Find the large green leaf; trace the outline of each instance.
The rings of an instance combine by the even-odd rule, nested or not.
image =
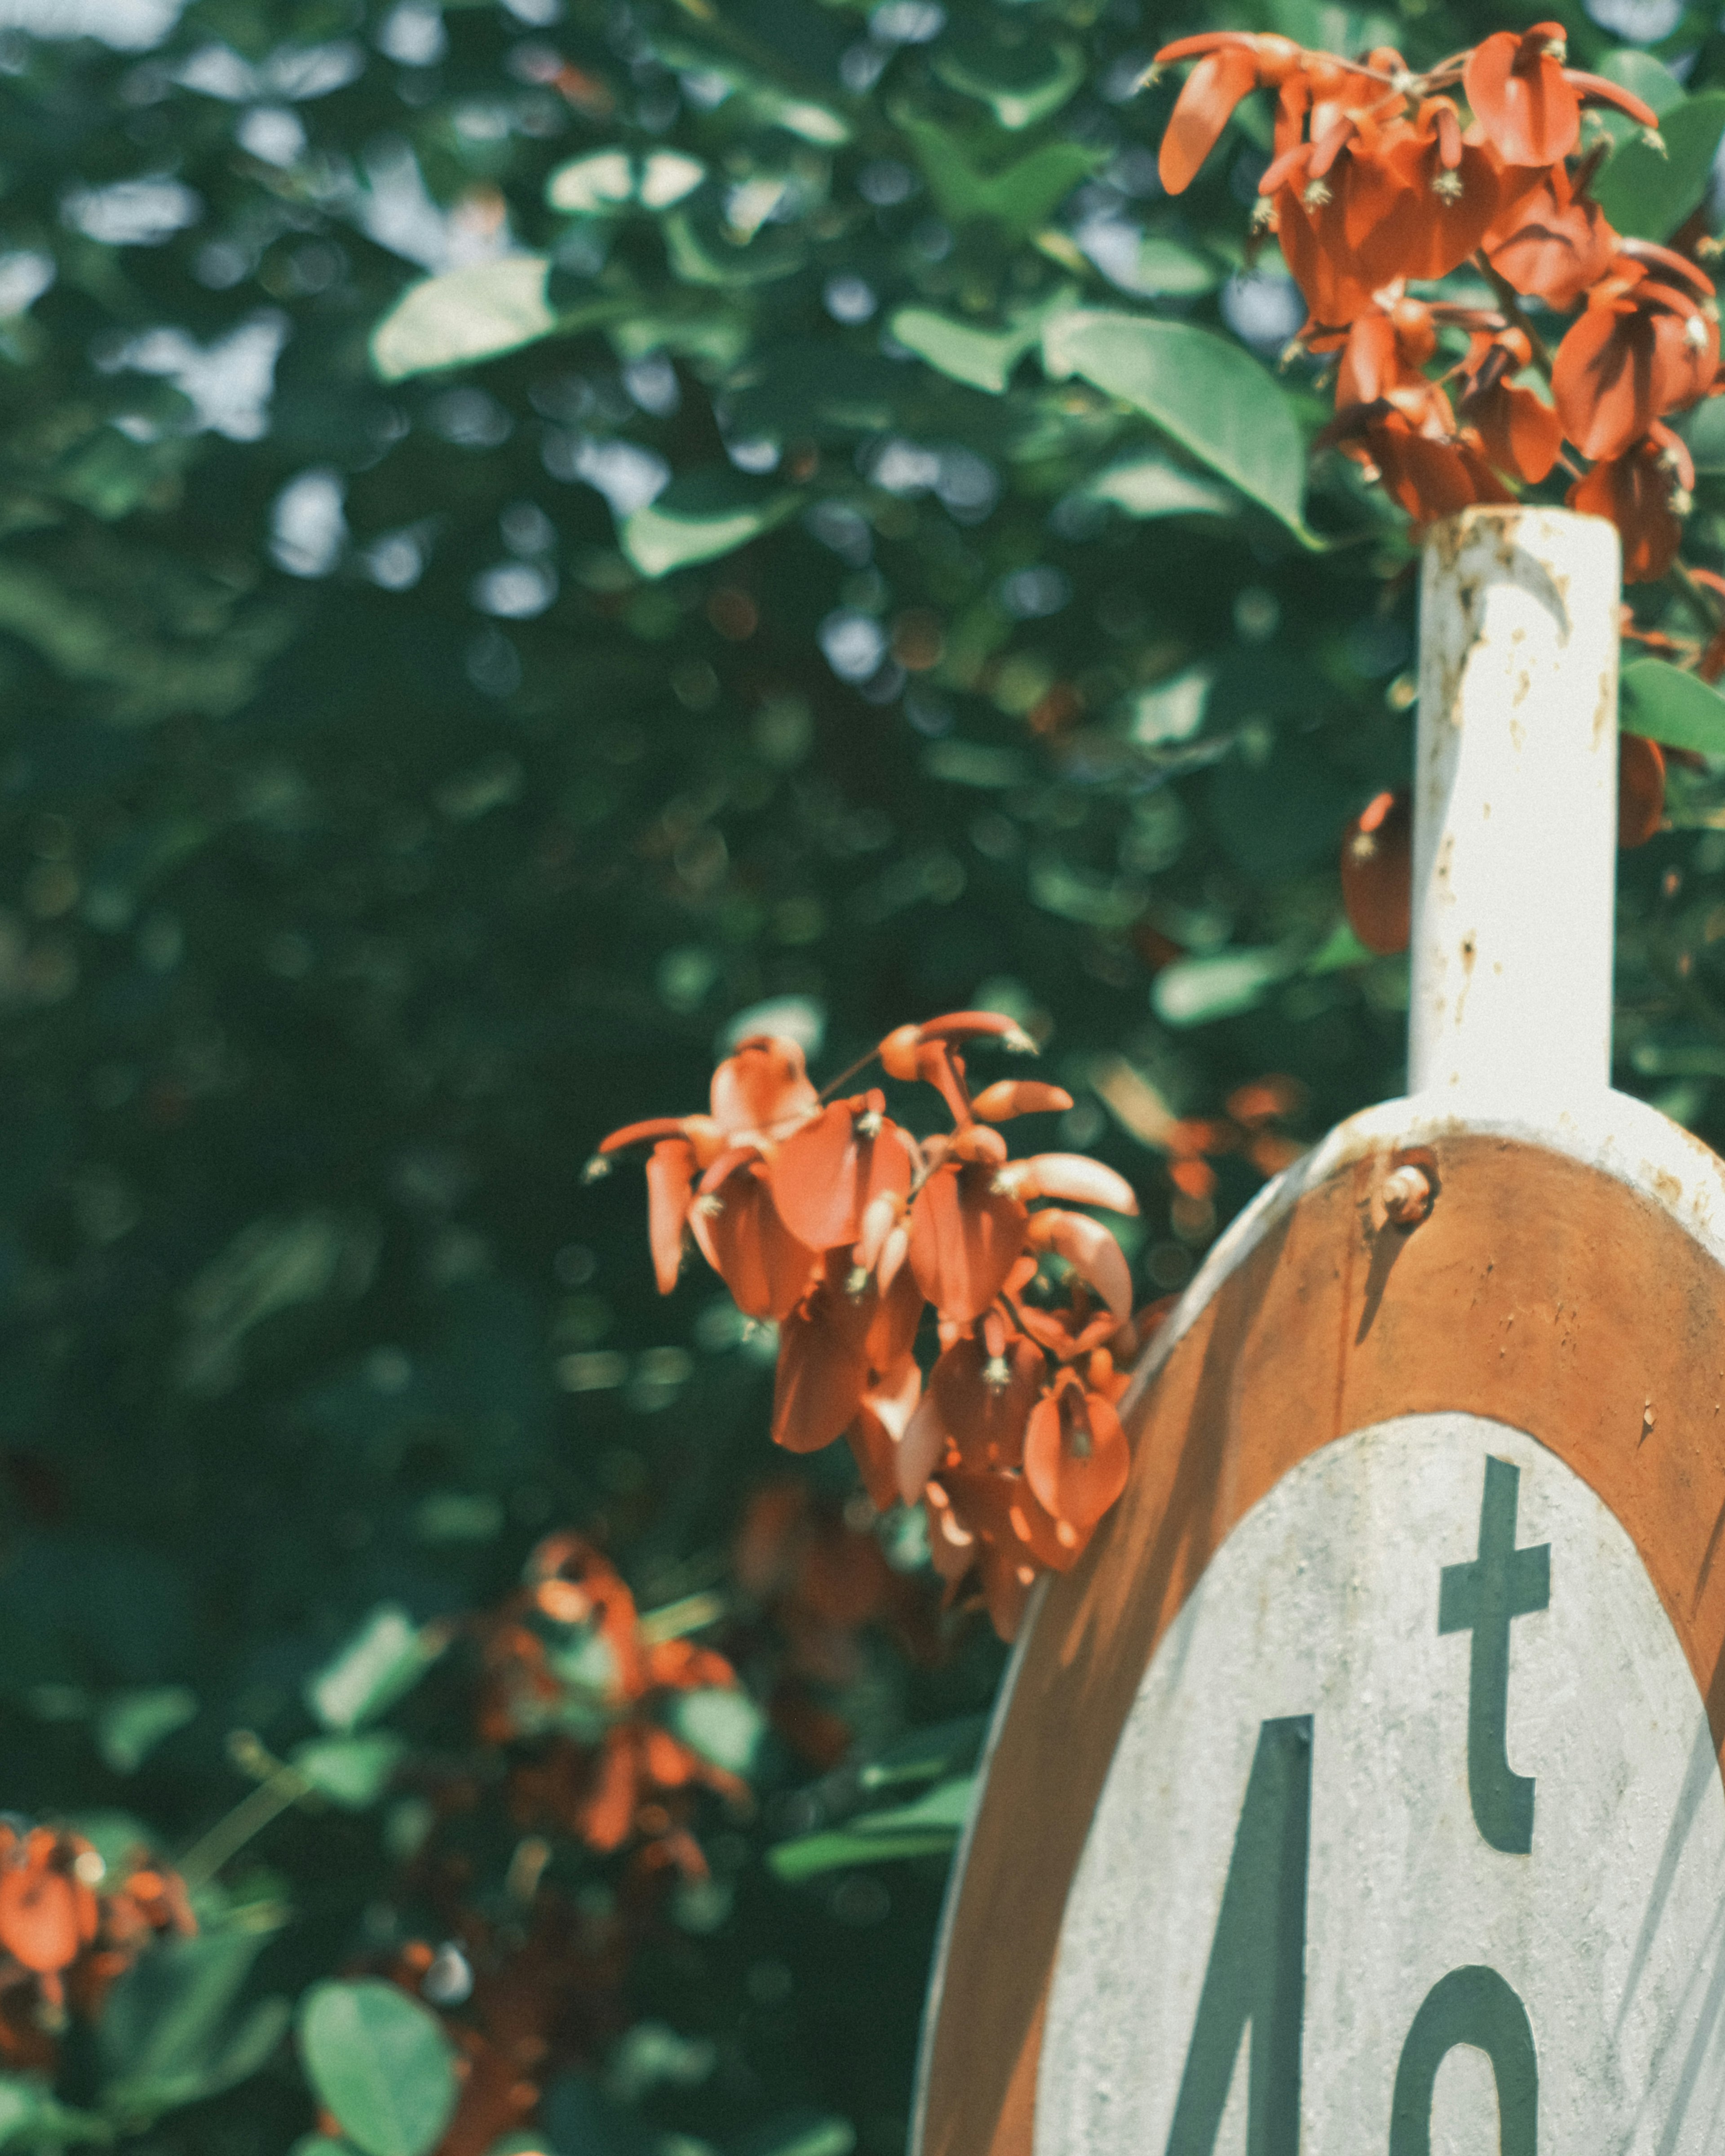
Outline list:
[[[656,578],[677,569],[727,555],[790,517],[800,505],[798,494],[768,488],[728,470],[689,474],[674,480],[654,502],[625,518],[619,534],[623,552],[643,575]]]
[[[237,2002],[255,1960],[270,1935],[269,1928],[233,1922],[191,1937],[160,1942],[117,1982],[106,2001],[97,2033],[104,2070],[101,2093],[103,2112],[127,2127],[146,2123],[162,2113],[234,2085],[262,2069],[288,2025],[287,2002],[268,1997],[244,2010]]]
[[[374,329],[371,342],[372,363],[382,380],[392,381],[490,359],[538,341],[569,324],[552,305],[546,290],[549,261],[541,255],[516,255],[447,271],[410,287]],[[574,319],[596,319],[617,309],[608,299]]]
[[[1682,102],[1661,116],[1660,130],[1666,147],[1661,154],[1637,136],[1620,145],[1596,179],[1592,191],[1612,224],[1625,235],[1661,242],[1669,238],[1705,195],[1712,162],[1725,131],[1725,91],[1709,90]]]
[[[392,1984],[376,1979],[316,1984],[304,1995],[298,2015],[299,2043],[307,2076],[318,2098],[364,2156],[424,2156],[439,2139],[454,2107],[457,2091],[451,2047],[435,2015]]]
[[[1625,730],[1639,733],[1669,746],[1714,756],[1725,755],[1725,697],[1696,675],[1656,659],[1644,657],[1625,668],[1620,680],[1620,721]]]
[[[1228,488],[1182,469],[1163,455],[1151,454],[1122,459],[1110,465],[1088,480],[1081,490],[1086,498],[1110,502],[1133,518],[1147,519],[1178,514],[1226,515],[1238,511],[1239,500]]]
[[[1262,366],[1235,342],[1197,326],[1109,311],[1076,310],[1054,317],[1043,331],[1043,366],[1056,379],[1076,374],[1146,414],[1188,451],[1273,514],[1304,541],[1311,541],[1301,516],[1306,460],[1300,430],[1286,396]]]
[[[1108,152],[1070,141],[1050,142],[1001,167],[984,170],[974,163],[954,136],[934,123],[901,112],[898,121],[912,145],[941,213],[957,227],[987,221],[1009,236],[1019,239],[1042,223],[1074,188],[1106,160]]]

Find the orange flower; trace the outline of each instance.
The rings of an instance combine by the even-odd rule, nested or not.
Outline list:
[[[1347,336],[1336,382],[1337,408],[1385,403],[1421,432],[1445,437],[1454,432],[1454,416],[1445,393],[1422,372],[1437,349],[1437,333],[1430,308],[1416,300],[1401,296],[1386,306],[1368,306],[1354,321]]]
[[[1075,1368],[1061,1369],[1053,1386],[1032,1410],[1025,1438],[1024,1460],[1025,1478],[1046,1512],[1085,1540],[1125,1487],[1131,1452],[1107,1390],[1089,1385]]]
[[[1569,155],[1579,135],[1580,99],[1564,74],[1566,30],[1560,22],[1542,22],[1522,33],[1505,30],[1485,39],[1469,54],[1462,79],[1469,104],[1497,151],[1509,165],[1550,166]]]
[[[1476,503],[1506,503],[1514,499],[1486,464],[1478,437],[1465,430],[1452,439],[1438,439],[1420,431],[1385,402],[1341,413],[1318,439],[1336,442],[1375,480],[1419,526]]]
[[[1532,389],[1517,385],[1509,377],[1531,362],[1529,340],[1522,331],[1512,329],[1489,335],[1476,335],[1464,370],[1463,413],[1478,434],[1490,462],[1499,470],[1532,484],[1543,479],[1554,464],[1563,444],[1563,423],[1554,408]]]
[[[1569,490],[1567,499],[1570,507],[1608,518],[1616,525],[1622,537],[1625,583],[1657,581],[1676,557],[1693,483],[1693,469],[1686,444],[1666,428],[1657,424],[1620,454],[1604,459]]]
[[[1412,868],[1410,800],[1406,790],[1379,793],[1350,824],[1344,837],[1341,860],[1341,879],[1345,911],[1354,933],[1368,949],[1383,955],[1405,951],[1410,940]]]
[[[794,1237],[814,1251],[855,1243],[861,1235],[864,1211],[884,1199],[906,1200],[920,1161],[914,1142],[885,1115],[885,1095],[875,1091],[831,1106],[798,1128],[776,1152],[771,1172],[773,1197],[778,1215]]]
[[[0,1825],[0,1944],[18,1964],[39,1979],[43,1996],[51,2005],[58,2004],[63,1994],[62,1974],[96,1937],[100,1916],[95,1895],[80,1869],[80,1860],[94,1853],[81,1838],[38,1827],[20,1836]]]
[[[1609,269],[1620,242],[1596,203],[1574,191],[1567,170],[1559,163],[1538,177],[1536,187],[1517,192],[1502,210],[1498,223],[1483,242],[1491,265],[1518,294],[1540,298],[1555,309],[1568,310]]]
[[[1561,23],[1544,21],[1520,33],[1502,31],[1484,40],[1468,54],[1462,77],[1467,99],[1481,128],[1498,155],[1511,167],[1555,166],[1577,146],[1582,106],[1605,105],[1656,133],[1657,116],[1642,100],[1619,85],[1598,76],[1565,68],[1566,30]]]
[[[1625,850],[1646,843],[1658,831],[1664,817],[1666,758],[1659,742],[1627,732],[1620,734],[1618,844]]]
[[[522,1823],[547,1816],[602,1854],[618,1851],[633,1838],[675,1839],[674,1861],[685,1868],[701,1861],[666,1798],[703,1785],[736,1799],[747,1793],[739,1779],[706,1761],[665,1725],[664,1711],[672,1694],[691,1689],[735,1686],[736,1675],[724,1657],[680,1639],[642,1640],[632,1593],[605,1558],[579,1536],[562,1532],[545,1538],[528,1559],[521,1589],[480,1628],[488,1676],[478,1707],[480,1732],[491,1743],[544,1738],[536,1755],[517,1761],[511,1770],[511,1803]]]
[[[629,1125],[605,1137],[587,1168],[589,1179],[607,1173],[612,1156],[642,1142],[654,1145],[647,1169],[649,1194],[649,1237],[660,1292],[670,1293],[680,1270],[685,1229],[691,1209],[696,1178],[731,1153],[747,1158],[762,1153],[819,1111],[819,1099],[806,1076],[803,1051],[797,1042],[762,1034],[745,1040],[716,1070],[711,1083],[709,1115],[653,1119]]]
[[[1567,436],[1590,459],[1617,457],[1643,435],[1656,419],[1705,395],[1719,365],[1719,336],[1711,281],[1682,258],[1648,243],[1625,242],[1609,276],[1591,289],[1586,308],[1566,333],[1553,364],[1553,393]]]

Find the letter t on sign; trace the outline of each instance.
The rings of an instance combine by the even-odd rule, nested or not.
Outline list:
[[[1445,1567],[1440,1576],[1439,1633],[1471,1631],[1467,1750],[1469,1789],[1476,1822],[1486,1844],[1504,1853],[1527,1854],[1532,1851],[1535,1780],[1512,1772],[1507,1757],[1507,1719],[1510,1625],[1513,1618],[1547,1609],[1549,1602],[1549,1544],[1516,1549],[1519,1470],[1511,1463],[1487,1457],[1477,1558],[1474,1562]]]

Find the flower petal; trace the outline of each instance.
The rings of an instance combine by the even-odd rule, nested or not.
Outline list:
[[[992,1358],[983,1340],[968,1337],[957,1341],[938,1358],[930,1378],[930,1397],[967,1466],[976,1469],[1017,1467],[1021,1460],[1026,1422],[1040,1390],[1046,1368],[1045,1356],[1029,1340],[1020,1337],[1007,1342],[1003,1354]]]
[[[773,1414],[773,1440],[789,1450],[804,1452],[820,1450],[842,1434],[855,1414],[870,1379],[865,1342],[875,1299],[867,1294],[853,1296],[828,1276],[783,1321]],[[845,1253],[829,1254],[845,1264]]]
[[[1062,1088],[1037,1081],[1004,1080],[989,1085],[973,1101],[973,1113],[985,1122],[999,1122],[1025,1114],[1062,1111],[1073,1106],[1072,1096]]]
[[[1183,85],[1161,143],[1158,166],[1163,186],[1170,196],[1182,192],[1190,183],[1222,133],[1238,104],[1257,85],[1258,69],[1254,54],[1236,46],[1224,46],[1201,57]]]
[[[1116,1172],[1086,1156],[1047,1152],[1011,1163],[998,1173],[995,1183],[1024,1200],[1040,1198],[1097,1206],[1132,1217],[1138,1213],[1138,1203],[1131,1185]]]
[[[1000,1170],[986,1165],[942,1166],[931,1174],[911,1207],[909,1262],[918,1287],[947,1319],[966,1325],[980,1317],[999,1292],[1021,1249],[1027,1215],[1016,1197],[998,1188]]]
[[[762,1035],[745,1040],[716,1070],[711,1081],[711,1106],[713,1118],[729,1136],[748,1131],[766,1132],[806,1116],[819,1109],[818,1096],[806,1075],[803,1048],[795,1041],[785,1037]]]
[[[1076,1377],[1064,1373],[1062,1383],[1038,1403],[1029,1419],[1024,1451],[1024,1477],[1046,1512],[1086,1537],[1116,1501],[1126,1485],[1130,1466],[1129,1448],[1114,1406],[1099,1394],[1087,1393]]]
[[[782,1221],[773,1204],[765,1163],[750,1159],[723,1173],[723,1160],[703,1179],[702,1194],[691,1209],[691,1224],[705,1256],[723,1278],[742,1311],[757,1319],[784,1319],[803,1296],[814,1266],[817,1253],[794,1237]]]
[[[660,1293],[670,1294],[676,1285],[680,1269],[684,1234],[689,1214],[696,1168],[694,1152],[687,1140],[680,1137],[660,1140],[646,1163],[649,1240]]]
[[[1132,1286],[1129,1269],[1117,1241],[1105,1226],[1086,1217],[1055,1209],[1033,1214],[1024,1237],[1029,1248],[1063,1258],[1101,1297],[1117,1322],[1124,1322],[1132,1313]]]

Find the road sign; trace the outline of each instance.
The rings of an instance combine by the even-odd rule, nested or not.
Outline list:
[[[1469,1035],[1465,1002],[1477,968],[1518,963],[1468,851],[1481,801],[1454,788],[1428,814],[1415,906],[1415,1096],[1354,1118],[1265,1194],[1219,1245],[1151,1354],[1123,1410],[1135,1450],[1129,1487],[1076,1568],[1048,1584],[1014,1657],[949,1900],[924,2036],[916,2156],[1702,2156],[1725,2138],[1725,1167],[1683,1131],[1588,1076],[1515,1086],[1503,1033],[1518,1004],[1491,971],[1490,1038]],[[1451,731],[1485,633],[1447,645]],[[1436,768],[1430,710],[1422,713],[1422,773]],[[1559,589],[1555,645],[1576,648]],[[1601,1024],[1590,989],[1580,1064]]]

